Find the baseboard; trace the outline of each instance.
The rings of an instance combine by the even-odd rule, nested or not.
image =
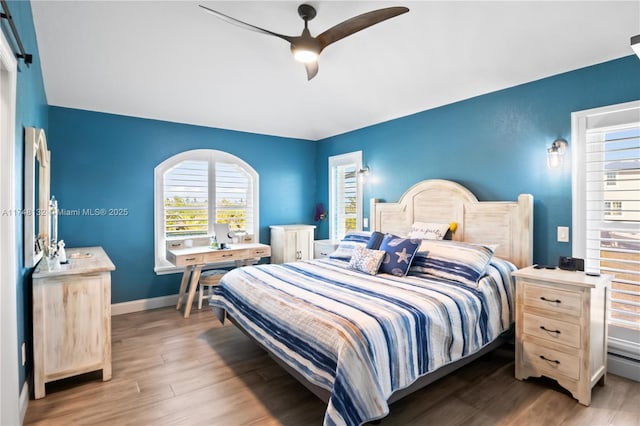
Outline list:
[[[640,362],[636,361],[636,360],[610,353],[609,352],[607,359],[607,372],[639,382],[640,382]]]
[[[20,424],[23,424],[27,409],[29,401],[29,389],[28,380],[26,380],[23,385],[19,397],[19,406]]]
[[[177,302],[178,296],[176,293],[175,295],[171,295],[125,302],[117,303],[111,305],[111,315],[113,316],[142,311],[171,306],[175,306]]]

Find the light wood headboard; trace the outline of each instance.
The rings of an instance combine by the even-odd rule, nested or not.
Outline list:
[[[519,267],[531,266],[533,259],[533,196],[529,194],[520,194],[517,201],[480,201],[466,188],[456,182],[445,180],[425,180],[414,185],[404,193],[397,203],[386,203],[372,198],[370,212],[372,230],[399,235],[407,235],[414,222],[444,223],[457,222],[457,228],[453,235],[452,240],[497,245],[495,255],[510,261]]]

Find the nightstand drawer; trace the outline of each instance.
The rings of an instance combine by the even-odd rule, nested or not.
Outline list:
[[[525,312],[523,316],[523,330],[525,334],[576,348],[580,348],[581,338],[580,326],[577,324],[570,323],[540,316]]]
[[[581,293],[568,291],[546,286],[538,285],[526,282],[524,286],[524,305],[545,309],[556,312],[564,313],[578,317],[581,315],[582,302]]]
[[[529,342],[524,342],[524,362],[530,365],[536,370],[548,377],[557,378],[558,374],[563,375],[577,381],[580,377],[580,360],[579,356],[571,355],[562,352]]]
[[[339,241],[329,240],[314,240],[314,259],[326,258],[327,257],[336,250],[339,244]]]

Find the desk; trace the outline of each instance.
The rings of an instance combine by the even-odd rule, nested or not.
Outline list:
[[[168,249],[166,253],[167,260],[176,266],[185,268],[181,283],[176,309],[180,309],[184,295],[189,284],[188,296],[185,308],[184,318],[189,318],[191,308],[202,269],[207,264],[223,262],[234,260],[237,266],[243,266],[247,260],[271,256],[271,250],[269,245],[257,243],[247,243],[245,244],[231,244],[227,249],[212,249],[207,246],[203,246],[170,250]]]

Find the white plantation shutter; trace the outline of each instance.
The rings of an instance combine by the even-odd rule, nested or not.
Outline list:
[[[215,165],[215,194],[216,222],[221,223],[229,223],[231,231],[242,231],[253,234],[254,204],[252,195],[253,191],[253,183],[250,175],[237,164],[217,162]]]
[[[166,245],[168,240],[174,243],[187,239],[194,239],[194,244],[208,241],[207,237],[213,235],[214,223],[229,223],[231,230],[244,232],[257,236],[259,228],[258,197],[258,176],[254,169],[242,160],[228,153],[212,150],[194,150],[175,155],[155,168],[155,237],[156,257],[155,268],[156,272],[171,271],[175,269],[166,259]]]
[[[586,269],[615,275],[611,292],[611,308],[610,323],[640,331],[640,123],[633,125],[616,126],[603,129],[589,129],[586,135],[586,243]]]
[[[343,236],[348,232],[356,229],[356,207],[358,192],[356,174],[356,168],[354,164],[339,166],[334,169],[336,185],[336,197],[335,201],[336,211],[332,218],[334,222],[334,227],[339,236]]]
[[[204,235],[208,234],[208,202],[209,196],[208,161],[183,161],[166,172],[164,178],[164,198],[165,236],[170,237]]]
[[[348,231],[361,230],[362,204],[362,186],[357,172],[362,168],[362,151],[335,156],[329,158],[330,190],[329,210],[330,230],[330,239],[341,240]]]
[[[585,270],[614,275],[610,293],[608,356],[608,370],[614,373],[640,381],[640,100],[627,103],[572,113],[573,201],[573,256],[585,258]]]

